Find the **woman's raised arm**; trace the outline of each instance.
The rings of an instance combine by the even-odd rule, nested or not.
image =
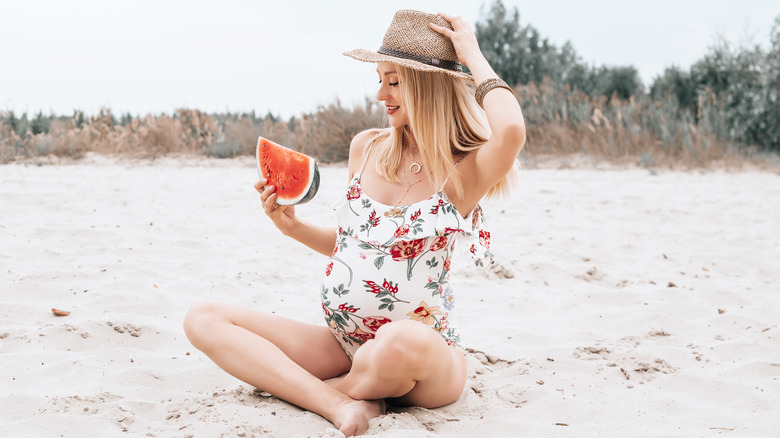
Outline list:
[[[474,183],[484,193],[503,178],[511,169],[515,162],[516,157],[525,143],[525,124],[520,106],[512,91],[501,87],[496,87],[486,93],[482,102],[492,133],[487,143],[478,150],[475,157],[477,174]],[[499,78],[480,50],[477,40],[469,24],[459,17],[441,13],[439,15],[451,23],[453,30],[431,24],[432,29],[450,38],[453,43],[460,62],[469,68],[477,86],[488,79]]]

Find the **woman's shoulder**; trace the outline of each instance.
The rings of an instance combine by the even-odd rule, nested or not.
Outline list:
[[[355,149],[364,150],[371,141],[375,139],[389,134],[389,129],[368,129],[363,131],[362,131],[353,137],[350,147],[351,151]]]
[[[350,173],[353,174],[362,163],[364,159],[365,153],[369,145],[376,139],[390,133],[388,129],[368,129],[357,134],[352,140],[350,145],[349,160]]]

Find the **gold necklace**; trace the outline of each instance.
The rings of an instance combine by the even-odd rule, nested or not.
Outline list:
[[[422,167],[421,163],[417,162],[414,158],[411,152],[411,150],[409,150],[409,155],[412,161],[412,163],[409,167],[410,172],[417,174],[421,171]],[[417,169],[418,170],[413,170],[416,165]]]
[[[410,184],[408,177],[404,171],[404,176],[407,184],[406,189],[403,195],[396,204],[395,207],[399,207],[402,202],[412,187],[422,181],[428,175],[424,175],[414,182]],[[409,168],[410,172],[415,174],[419,173],[421,169],[421,165],[415,161]],[[418,168],[416,172],[411,169],[417,164]],[[410,152],[411,159],[413,160],[413,157]]]

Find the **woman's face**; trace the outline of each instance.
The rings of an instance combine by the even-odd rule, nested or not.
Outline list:
[[[402,104],[399,83],[399,78],[397,73],[395,64],[387,62],[378,62],[377,72],[379,76],[379,82],[380,86],[377,92],[377,99],[385,104],[390,126],[398,128],[409,124],[409,117],[405,107]]]

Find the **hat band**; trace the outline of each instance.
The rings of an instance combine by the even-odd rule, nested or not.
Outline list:
[[[446,69],[459,72],[463,71],[462,63],[423,56],[382,46],[376,52],[380,54],[416,61],[421,63]]]

